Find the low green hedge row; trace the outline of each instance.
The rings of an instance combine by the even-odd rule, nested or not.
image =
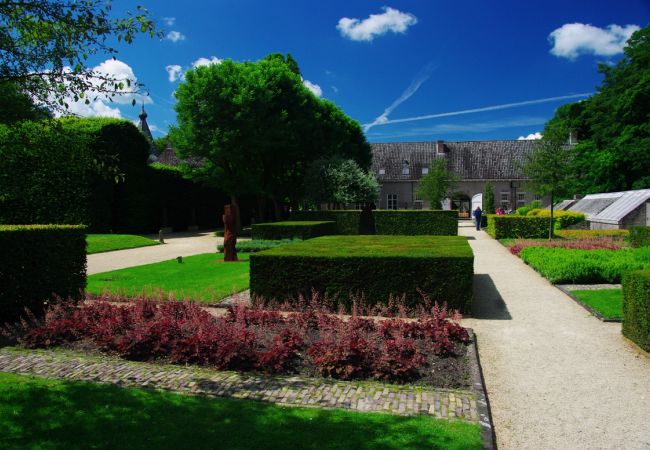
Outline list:
[[[650,226],[639,226],[630,228],[630,242],[633,247],[645,247],[650,246]]]
[[[573,211],[566,211],[561,210],[553,212],[554,224],[557,229],[564,229],[572,225],[582,222],[586,220],[585,214]],[[528,212],[526,216],[529,217],[547,218],[547,223],[550,216],[550,209],[533,209]]]
[[[623,273],[629,270],[650,269],[650,247],[634,249],[610,250],[589,250],[553,248],[529,247],[521,251],[519,255],[521,259],[532,267],[553,283],[620,283]]]
[[[304,239],[304,240],[327,235],[333,235],[337,234],[337,230],[336,223],[332,221],[286,221],[282,222],[252,224],[252,238],[258,240]]]
[[[236,244],[236,251],[243,253],[253,253],[274,248],[278,246],[283,245],[300,242],[300,239],[284,239],[282,240],[238,240]],[[217,249],[219,252],[223,252],[224,248],[224,244],[218,244]]]
[[[486,216],[487,218],[487,225],[486,230],[489,235],[496,239],[519,238],[532,239],[548,237],[549,218],[545,218],[525,216],[499,215],[490,214]]]
[[[71,225],[0,225],[0,323],[14,321],[24,314],[25,307],[38,316],[43,312],[45,302],[51,301],[57,297],[65,299],[70,298],[78,301],[86,284],[86,227]]]
[[[458,211],[454,210],[380,210],[374,212],[375,225],[377,234],[384,235],[436,235],[453,236],[458,234]]]
[[[622,319],[622,333],[637,344],[646,351],[650,353],[650,270],[643,270],[641,271],[632,271],[625,274],[622,285],[623,290]]]
[[[330,220],[336,222],[338,234],[345,235],[365,235],[369,234],[392,235],[457,235],[458,224],[457,226],[458,212],[454,210],[447,211],[437,210],[373,210],[371,223],[363,223],[360,210],[332,210],[330,211],[292,211],[290,221],[313,220]]]
[[[361,210],[329,210],[327,211],[292,211],[290,217],[290,221],[334,221],[336,225],[337,234],[344,235],[353,235],[360,234],[360,224]]]
[[[288,300],[295,299],[300,294],[309,296],[312,290],[331,296],[337,296],[337,301],[349,309],[351,302],[350,296],[361,297],[366,305],[386,304],[391,296],[405,296],[406,306],[414,306],[423,300],[417,289],[429,294],[430,299],[466,313],[471,311],[473,274],[473,255],[466,238],[455,236],[402,236],[362,235],[358,236],[325,236],[295,244],[283,246],[250,255],[250,292],[265,299]]]

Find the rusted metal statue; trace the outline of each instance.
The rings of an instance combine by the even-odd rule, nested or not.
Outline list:
[[[236,218],[231,205],[225,205],[223,218],[224,228],[224,261],[237,261],[236,244]]]

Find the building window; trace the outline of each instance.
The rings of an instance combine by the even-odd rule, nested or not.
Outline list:
[[[422,169],[422,175],[427,175],[429,172],[429,168],[425,167],[423,168]]]
[[[408,167],[404,167],[402,171],[402,174],[405,175],[409,175],[410,173],[410,169]]]
[[[517,195],[517,205],[518,207],[523,206],[526,204],[526,193],[524,192],[518,192]]]
[[[509,192],[501,192],[500,195],[500,204],[502,208],[507,209],[509,208],[510,201],[509,198]]]
[[[379,169],[379,175],[385,175],[385,169]]]
[[[534,200],[540,201],[542,198],[539,194],[535,194],[534,196]]]
[[[387,194],[387,209],[397,210],[398,208],[398,195],[396,194]]]
[[[417,200],[417,198],[414,202],[413,207],[414,209],[419,210],[423,209],[423,201],[421,200]]]

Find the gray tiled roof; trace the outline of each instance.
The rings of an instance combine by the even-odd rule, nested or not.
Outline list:
[[[535,141],[527,140],[498,140],[496,141],[467,141],[455,142],[445,141],[446,156],[436,153],[436,142],[412,142],[378,143],[372,144],[373,152],[372,170],[382,180],[416,180],[422,177],[422,168],[429,166],[433,158],[440,157],[446,157],[448,161],[448,168],[457,174],[463,180],[474,180],[525,179],[521,169],[526,155],[535,150]],[[403,174],[404,160],[409,162],[409,174]],[[385,175],[379,175],[379,169],[385,170]]]
[[[166,149],[161,153],[157,160],[158,163],[170,166],[180,166],[183,162],[187,163],[191,167],[197,167],[201,166],[204,162],[204,158],[194,157],[190,157],[185,160],[181,160],[177,155],[171,144],[168,144]]]

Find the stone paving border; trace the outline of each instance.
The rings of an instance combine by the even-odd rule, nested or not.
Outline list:
[[[468,329],[472,337],[472,343],[468,348],[467,356],[470,358],[470,364],[472,375],[472,381],[473,389],[476,395],[476,401],[479,417],[479,422],[481,429],[481,437],[484,450],[497,450],[496,435],[492,418],[491,410],[484,378],[480,363],[477,338],[472,329]]]
[[[599,287],[587,288],[583,285],[553,285],[558,289],[564,293],[569,297],[576,303],[582,307],[599,320],[603,322],[622,323],[622,319],[618,319],[606,318],[595,309],[589,305],[583,302],[578,298],[572,294],[571,290],[588,290],[609,289],[613,289],[620,288],[620,285],[591,285],[594,286],[605,286],[603,287]]]
[[[352,382],[304,378],[295,376],[266,376],[255,374],[212,370],[189,366],[133,362],[106,356],[90,356],[79,353],[59,350],[27,350],[11,348],[0,349],[0,371],[58,379],[84,381],[130,387],[141,387],[220,397],[256,400],[290,406],[337,408],[367,412],[385,412],[401,415],[426,414],[439,419],[455,419],[479,423],[479,410],[475,393],[470,391],[439,389],[415,385],[392,385],[375,382]]]

